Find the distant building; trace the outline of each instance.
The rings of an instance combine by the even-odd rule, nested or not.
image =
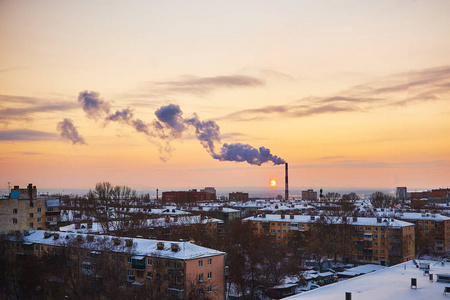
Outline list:
[[[33,229],[40,229],[44,230],[49,229],[57,229],[60,221],[60,204],[59,199],[55,199],[44,197],[37,197],[37,188],[30,183],[26,188],[19,188],[19,186],[14,186],[10,193],[9,197],[5,199],[0,199],[0,231],[3,232],[19,231]]]
[[[408,199],[407,198],[407,188],[405,187],[397,187],[396,190],[396,198],[402,200]]]
[[[206,194],[206,200],[216,200],[216,189],[213,187],[205,187],[205,188],[200,190],[200,192],[205,192]]]
[[[208,200],[209,193],[202,191],[198,191],[195,189],[187,191],[175,191],[163,192],[162,194],[162,198],[163,202],[168,203],[172,203],[181,204],[199,202]]]
[[[249,197],[249,195],[248,193],[240,192],[231,192],[233,193],[229,193],[229,201],[245,202],[248,201]]]
[[[309,189],[305,191],[302,191],[302,200],[311,201],[316,201],[317,199],[317,192],[316,192],[311,189]]]

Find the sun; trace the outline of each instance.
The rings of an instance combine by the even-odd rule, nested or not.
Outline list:
[[[270,185],[273,187],[275,187],[277,184],[276,180],[271,180]]]

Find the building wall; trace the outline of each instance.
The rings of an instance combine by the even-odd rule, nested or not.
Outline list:
[[[0,231],[4,232],[15,231],[19,231],[31,229],[47,229],[46,220],[46,212],[45,199],[39,198],[33,200],[27,199],[0,199]]]

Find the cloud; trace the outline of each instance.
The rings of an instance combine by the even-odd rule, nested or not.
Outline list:
[[[60,133],[62,138],[64,139],[72,142],[72,144],[79,144],[81,145],[86,144],[84,139],[78,132],[78,131],[74,125],[72,120],[70,119],[65,118],[65,119],[57,124],[57,128]]]
[[[56,138],[56,134],[52,133],[24,129],[22,130],[16,130],[0,131],[0,141],[29,141],[48,140],[52,140]]]
[[[0,95],[0,101],[2,105],[0,109],[0,122],[6,123],[10,121],[24,120],[28,120],[32,119],[32,115],[40,113],[58,112],[62,112],[71,110],[76,108],[78,106],[76,104],[68,102],[56,101],[49,101],[46,99],[28,97],[14,96],[4,95]]]
[[[303,98],[294,103],[240,110],[227,115],[218,119],[228,119],[242,121],[248,121],[266,118],[285,117],[293,118],[306,117],[319,114],[337,113],[359,111],[368,111],[374,108],[392,106],[402,106],[432,101],[446,100],[449,99],[450,89],[450,66],[444,66],[435,68],[416,70],[404,73],[396,74],[376,81],[361,85],[354,86],[349,89],[328,97],[311,97]]]
[[[265,85],[264,81],[256,77],[241,75],[231,75],[227,76],[201,77],[187,76],[179,80],[174,81],[152,82],[146,87],[155,95],[163,93],[176,93],[199,94],[204,94],[209,93],[216,89],[223,88],[236,88],[257,87]]]
[[[101,99],[99,93],[94,91],[86,91],[79,92],[78,100],[82,105],[82,107],[87,117],[92,119],[97,120],[101,118],[105,115],[109,114],[110,108],[110,103],[106,102]]]

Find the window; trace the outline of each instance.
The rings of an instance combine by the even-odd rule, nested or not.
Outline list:
[[[211,258],[207,260],[207,262],[208,266],[212,265],[212,259]]]
[[[34,224],[32,223],[30,223],[30,228],[33,228],[34,226]]]
[[[30,213],[30,218],[34,218],[34,214],[32,213]]]
[[[166,260],[165,264],[167,268],[170,268],[170,261],[168,260]]]
[[[47,208],[48,213],[49,212],[53,212],[53,208],[52,207],[48,207],[50,208]]]
[[[152,259],[147,259],[147,264],[148,266],[152,266]]]
[[[199,267],[203,267],[203,260],[199,260],[198,263]]]
[[[198,280],[199,282],[203,282],[203,274],[199,274],[199,279]]]
[[[208,272],[207,274],[207,278],[210,279],[212,279],[212,272]]]
[[[133,276],[133,270],[128,270],[128,274],[129,276]]]
[[[17,214],[18,213],[18,209],[14,208],[16,209],[13,209],[13,214]]]
[[[131,256],[128,256],[127,258],[127,262],[130,263],[132,262]]]
[[[208,286],[207,289],[208,294],[209,293],[212,292],[212,286]]]
[[[143,278],[143,276],[144,272],[142,271],[137,271],[137,277],[142,278]]]
[[[12,222],[14,223],[12,224],[17,224],[17,219],[15,218],[13,218]]]
[[[152,273],[151,272],[147,272],[147,279],[151,280],[152,278]]]
[[[41,213],[42,209],[41,208],[37,208],[37,212],[40,213]]]
[[[41,218],[37,218],[37,222],[40,223],[42,221]]]

